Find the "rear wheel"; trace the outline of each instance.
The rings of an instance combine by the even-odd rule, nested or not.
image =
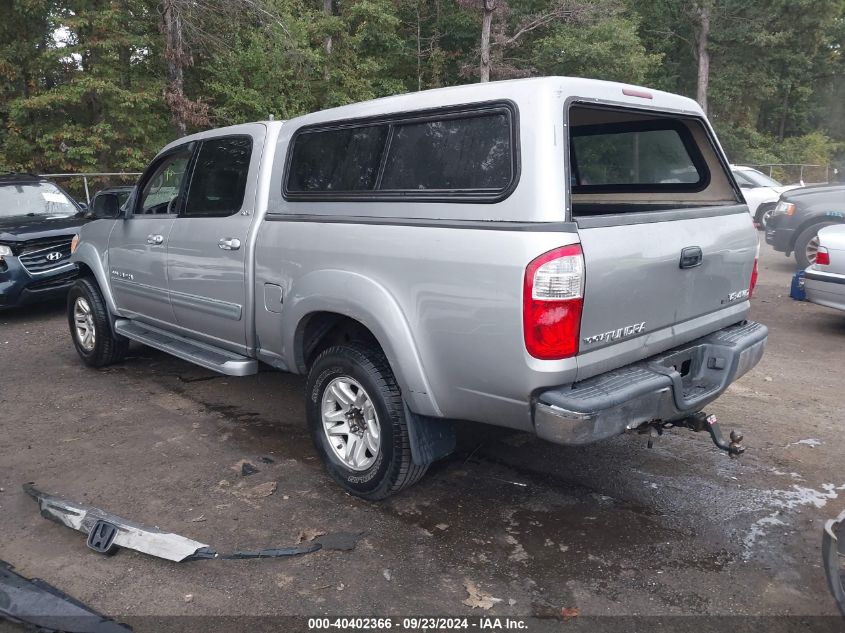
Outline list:
[[[419,481],[428,466],[416,466],[412,460],[407,422],[401,393],[386,359],[379,349],[359,343],[349,343],[329,348],[321,353],[310,368],[307,384],[307,414],[310,432],[316,448],[332,478],[351,494],[370,500],[383,499]]]
[[[120,361],[127,355],[129,344],[128,338],[114,336],[109,323],[110,317],[100,290],[94,281],[86,277],[77,280],[71,287],[68,294],[67,309],[69,328],[76,350],[85,364],[94,367],[103,367]]]
[[[823,228],[837,223],[834,222],[823,222],[807,228],[799,234],[795,241],[794,250],[794,256],[799,268],[803,269],[815,263],[816,255],[818,251],[819,245],[818,231]]]

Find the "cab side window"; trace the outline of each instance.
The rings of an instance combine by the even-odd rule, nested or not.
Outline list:
[[[248,136],[234,136],[207,140],[203,142],[199,152],[190,185],[183,217],[223,217],[235,214],[242,209],[252,152],[252,139]]]
[[[161,160],[143,184],[139,198],[141,202],[136,206],[135,215],[153,215],[174,214],[178,212],[182,197],[183,185],[186,173],[194,148],[194,143],[190,143],[173,151]]]

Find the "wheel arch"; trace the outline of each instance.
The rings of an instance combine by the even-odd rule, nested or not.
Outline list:
[[[793,232],[789,246],[789,254],[794,252],[796,243],[799,236],[807,229],[815,225],[829,222],[841,224],[845,223],[845,218],[831,215],[817,214],[805,219],[802,223],[797,226]]]
[[[90,276],[95,280],[109,311],[113,318],[117,313],[117,309],[111,289],[103,260],[104,256],[89,243],[81,242],[72,255],[71,262],[75,263],[80,271],[80,275]]]
[[[418,349],[407,320],[397,301],[385,287],[370,278],[348,271],[324,270],[311,273],[300,279],[287,294],[283,310],[283,328],[284,348],[289,351],[290,367],[299,373],[305,373],[317,350],[321,349],[321,341],[327,345],[337,340],[332,338],[345,335],[357,340],[370,340],[379,346],[387,359],[408,404],[416,413],[440,417],[441,413],[432,394]]]

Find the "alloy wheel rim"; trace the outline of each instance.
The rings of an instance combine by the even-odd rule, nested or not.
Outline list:
[[[87,352],[93,351],[96,341],[96,332],[91,309],[89,304],[84,297],[78,297],[74,304],[74,321],[76,338],[82,348]]]
[[[820,244],[820,241],[818,235],[815,235],[808,243],[805,250],[805,254],[809,264],[814,264],[815,262]]]
[[[360,472],[368,469],[375,463],[380,451],[381,438],[380,425],[371,399],[360,383],[348,376],[333,379],[324,389],[321,401],[321,415],[323,430],[330,446],[336,457],[349,469]]]

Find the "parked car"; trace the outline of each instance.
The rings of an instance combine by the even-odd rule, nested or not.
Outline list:
[[[9,173],[0,175],[0,309],[51,299],[66,292],[77,276],[76,267],[70,261],[72,239],[86,221],[83,208],[55,183],[31,174]]]
[[[793,189],[800,187],[800,185],[784,185],[767,175],[753,168],[739,165],[732,165],[731,170],[742,191],[749,208],[751,215],[760,229],[765,230],[768,220],[778,201],[781,194]]]
[[[823,227],[818,232],[818,239],[819,243],[814,263],[807,268],[804,275],[805,300],[821,305],[845,311],[845,224]]]
[[[91,217],[114,217],[119,210],[128,200],[134,189],[134,186],[113,186],[99,190],[91,200],[90,211]]]
[[[818,246],[818,230],[824,227],[845,222],[845,185],[821,185],[797,189],[783,194],[769,220],[766,230],[766,241],[777,251],[783,252],[787,256],[793,254],[799,268],[805,268],[814,262]]]
[[[306,376],[306,414],[314,443],[331,476],[351,494],[380,500],[419,479],[432,461],[453,451],[455,420],[480,421],[527,431],[558,444],[585,444],[637,429],[673,424],[718,433],[700,411],[761,359],[768,329],[747,319],[756,273],[757,235],[702,109],[690,98],[613,83],[557,77],[463,86],[398,96],[322,111],[287,121],[244,124],[183,137],[164,148],[146,170],[120,219],[95,221],[81,229],[73,259],[82,273],[68,297],[70,336],[83,362],[98,367],[121,360],[131,339],[227,375],[256,374],[260,363]],[[733,454],[742,451],[736,438],[716,444]]]

